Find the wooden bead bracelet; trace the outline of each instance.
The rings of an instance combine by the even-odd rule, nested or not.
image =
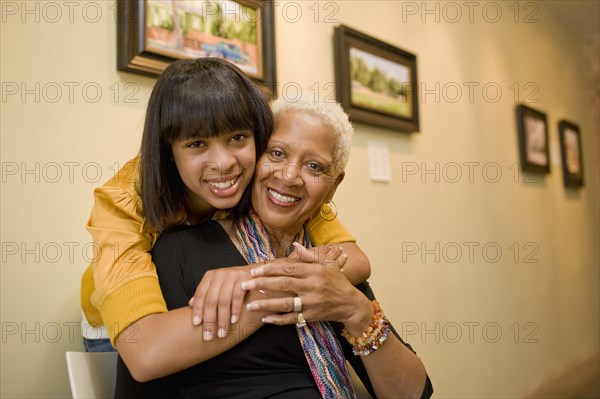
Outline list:
[[[353,337],[345,327],[342,331],[342,334],[347,341],[353,346],[353,354],[357,356],[359,355],[366,356],[378,349],[386,340],[390,332],[389,322],[383,312],[378,301],[373,299],[372,304],[374,310],[373,321],[367,329],[360,337]]]

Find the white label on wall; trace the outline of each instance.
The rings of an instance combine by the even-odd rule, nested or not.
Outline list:
[[[391,168],[388,145],[385,143],[368,141],[368,152],[369,172],[370,180],[378,182],[387,182],[391,181]]]

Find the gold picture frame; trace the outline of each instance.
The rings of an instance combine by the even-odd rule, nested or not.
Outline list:
[[[236,65],[273,97],[275,95],[276,79],[273,2],[260,0],[220,0],[216,1],[202,0],[119,0],[117,15],[117,70],[158,77],[168,65],[178,59],[208,57],[216,57],[226,59]]]

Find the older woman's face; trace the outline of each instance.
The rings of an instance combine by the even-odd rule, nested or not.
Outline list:
[[[322,204],[331,200],[337,186],[343,177],[343,173],[339,175],[334,175],[333,155],[336,148],[337,136],[333,128],[321,122],[320,118],[301,112],[289,111],[280,116],[265,152],[258,160],[252,194],[252,205],[265,225],[272,228],[296,230],[310,217],[321,209]]]

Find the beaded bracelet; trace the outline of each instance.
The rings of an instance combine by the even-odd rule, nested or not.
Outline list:
[[[345,327],[342,331],[342,334],[347,341],[352,345],[353,354],[357,356],[361,355],[366,356],[378,349],[386,340],[390,332],[389,322],[383,312],[378,301],[373,299],[372,304],[374,310],[373,321],[367,329],[360,337],[353,337]]]

